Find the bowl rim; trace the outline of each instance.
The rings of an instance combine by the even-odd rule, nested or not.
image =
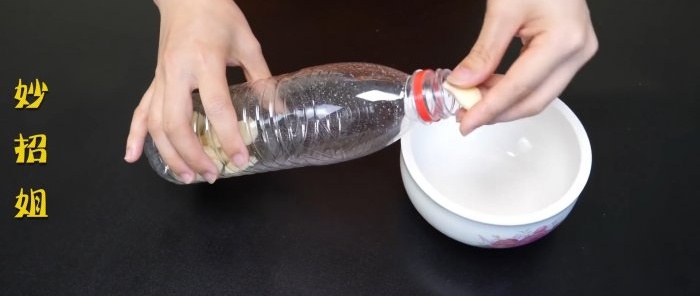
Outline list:
[[[554,99],[547,108],[553,108],[563,115],[575,133],[579,148],[581,152],[578,171],[571,185],[562,198],[542,209],[529,213],[510,216],[495,215],[482,213],[463,206],[444,196],[431,184],[427,180],[416,163],[411,145],[412,132],[408,131],[401,140],[401,152],[409,174],[425,194],[443,208],[464,218],[487,224],[509,226],[530,224],[542,221],[552,217],[563,211],[571,205],[575,203],[586,184],[590,175],[592,163],[592,153],[589,139],[585,130],[579,119],[567,105],[558,98]]]

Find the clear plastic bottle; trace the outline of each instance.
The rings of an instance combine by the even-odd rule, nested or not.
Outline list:
[[[208,121],[198,95],[193,96],[194,110],[192,125],[206,152],[219,168],[221,178],[313,165],[324,165],[355,159],[375,152],[395,142],[409,127],[412,121],[430,123],[449,117],[457,111],[459,106],[452,94],[443,88],[442,83],[450,71],[445,69],[416,71],[411,75],[382,65],[363,63],[338,63],[311,67],[263,80],[230,86],[230,92],[239,122],[239,127],[250,154],[250,160],[247,167],[239,168],[229,161],[221,148],[215,133]],[[153,169],[162,177],[174,183],[182,184],[162,160],[152,139],[148,137],[145,146],[145,152]],[[199,175],[195,182],[205,181]]]

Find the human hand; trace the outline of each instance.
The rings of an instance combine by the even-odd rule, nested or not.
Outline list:
[[[248,82],[270,77],[270,72],[262,54],[261,49],[243,14],[232,0],[156,0],[161,16],[158,60],[154,78],[134,112],[126,147],[125,161],[134,163],[142,154],[145,137],[150,134],[163,160],[183,183],[192,183],[198,174],[210,183],[214,182],[219,174],[218,168],[205,153],[192,128],[191,121],[193,112],[192,91],[198,88],[205,112],[217,135],[223,150],[232,163],[241,168],[247,164],[249,155],[238,128],[238,120],[230,97],[226,73],[226,66],[241,66]]]
[[[585,0],[559,0],[555,1],[541,0],[488,0],[485,18],[479,37],[468,56],[457,66],[447,78],[449,83],[462,88],[479,86],[483,93],[483,99],[467,111],[463,109],[457,113],[461,133],[465,135],[482,125],[513,120],[538,114],[556,97],[562,92],[577,72],[597,52],[598,44]],[[514,36],[521,38],[523,47],[519,56],[504,75],[493,75]]]

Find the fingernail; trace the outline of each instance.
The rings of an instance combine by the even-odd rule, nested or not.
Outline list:
[[[186,184],[189,184],[193,182],[194,180],[194,175],[191,173],[183,173],[179,175],[180,182],[181,181]]]
[[[456,122],[461,122],[462,119],[464,115],[464,112],[462,110],[458,110],[455,115]]]
[[[217,175],[212,173],[205,173],[204,176],[205,180],[210,184],[212,184],[216,181],[217,177]]]
[[[236,154],[235,154],[232,159],[233,162],[238,168],[243,169],[247,166],[248,161],[244,155],[240,153]]]
[[[131,162],[133,158],[132,153],[133,155],[133,149],[130,147],[129,146],[126,150],[124,158],[125,161],[130,162]]]
[[[469,127],[465,128],[460,128],[460,133],[464,136],[466,136],[471,133],[474,129],[475,128]]]
[[[447,78],[448,81],[453,84],[458,85],[462,85],[468,83],[473,79],[474,73],[472,70],[461,65],[458,65],[451,73]]]

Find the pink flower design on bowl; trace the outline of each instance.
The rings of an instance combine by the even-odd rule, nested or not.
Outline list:
[[[523,233],[512,238],[503,239],[495,235],[495,240],[490,241],[483,237],[480,238],[485,241],[487,245],[493,248],[509,248],[521,246],[531,243],[543,237],[549,233],[553,228],[549,228],[545,225],[538,227],[535,231]]]

